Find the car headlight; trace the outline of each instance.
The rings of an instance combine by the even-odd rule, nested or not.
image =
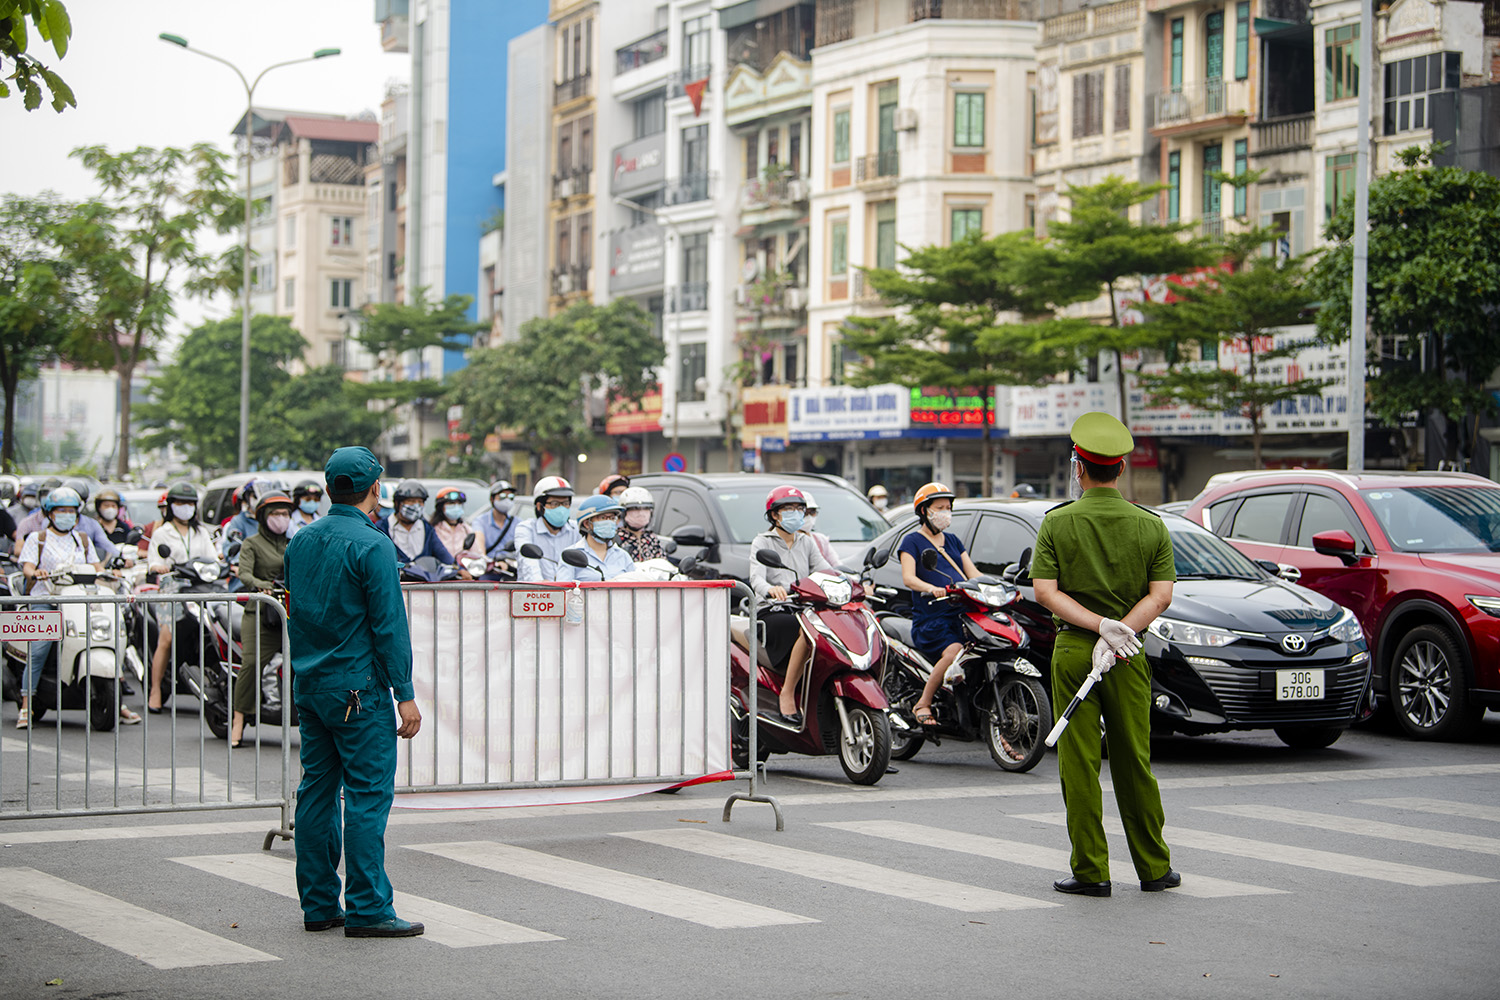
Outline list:
[[[997,608],[1003,607],[1017,599],[1018,593],[1014,589],[991,584],[978,584],[977,591],[979,598],[990,607]]]
[[[1241,637],[1229,631],[1167,618],[1157,618],[1147,630],[1162,640],[1170,643],[1211,647],[1222,647],[1237,641]]]
[[[1365,636],[1358,620],[1351,611],[1345,609],[1342,616],[1331,628],[1329,633],[1332,638],[1345,643],[1353,643],[1363,641]]]
[[[1478,609],[1494,617],[1500,617],[1500,597],[1480,595],[1465,595],[1470,603]]]

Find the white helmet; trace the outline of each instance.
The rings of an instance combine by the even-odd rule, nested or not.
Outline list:
[[[817,511],[819,508],[818,504],[813,494],[805,490],[802,491],[806,508],[809,513]]]
[[[646,488],[632,486],[623,491],[617,499],[620,504],[625,510],[640,509],[645,509],[649,510],[654,508],[654,501],[650,493]]]

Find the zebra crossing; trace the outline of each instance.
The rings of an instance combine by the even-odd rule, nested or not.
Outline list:
[[[923,913],[988,914],[991,922],[1067,905],[1034,870],[1066,873],[1069,858],[1060,834],[1048,836],[1045,829],[1065,823],[1063,813],[1046,812],[997,815],[993,835],[950,829],[938,824],[874,819],[809,822],[796,847],[765,831],[722,832],[689,825],[610,831],[610,839],[638,846],[625,865],[608,867],[496,839],[429,842],[389,847],[388,858],[399,880],[403,854],[423,856],[430,863],[493,875],[497,912],[522,892],[545,902],[572,896],[701,928],[707,933],[820,924],[836,919],[822,896],[797,893],[798,885],[900,900],[909,919]],[[1376,798],[1357,801],[1365,813],[1385,811],[1390,820],[1250,804],[1191,806],[1169,818],[1168,841],[1180,857],[1185,883],[1171,894],[1192,902],[1168,905],[1211,906],[1227,898],[1296,896],[1306,869],[1428,891],[1500,882],[1500,839],[1413,824],[1409,813],[1500,823],[1500,811],[1490,806],[1428,798]],[[0,866],[0,906],[25,915],[31,921],[76,934],[159,970],[282,960],[264,940],[232,940],[152,909],[30,866]],[[404,890],[395,894],[398,913],[428,925],[420,947],[468,949],[588,939],[596,927],[567,925],[566,907],[545,908],[554,926],[531,927]],[[283,854],[258,853],[181,855],[164,860],[207,876],[214,897],[262,893],[296,899],[294,863]],[[1366,845],[1360,854],[1306,847],[1295,841],[1311,831]],[[1197,873],[1213,870],[1215,855],[1242,859],[1233,872],[1257,871],[1255,883]],[[871,862],[879,842],[917,849],[890,863]],[[1197,815],[1232,817],[1233,835],[1191,825]],[[969,873],[976,884],[922,873],[935,863]],[[1136,878],[1122,849],[1115,875],[1126,885]],[[778,880],[736,878],[748,868],[778,873]],[[1118,818],[1106,819],[1111,838],[1124,836]],[[746,899],[746,884],[759,886],[768,898]],[[954,856],[984,859],[984,864],[951,865]],[[1401,862],[1381,855],[1382,849],[1401,851]],[[721,891],[727,884],[741,887],[735,895]],[[628,918],[608,925],[629,928]]]

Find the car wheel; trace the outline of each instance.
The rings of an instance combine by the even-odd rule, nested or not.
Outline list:
[[[1439,740],[1461,738],[1476,725],[1483,711],[1482,706],[1471,704],[1459,647],[1449,631],[1438,625],[1423,625],[1409,631],[1398,645],[1391,663],[1388,689],[1398,723],[1406,734],[1414,738]]]
[[[1287,746],[1297,749],[1322,749],[1330,746],[1338,740],[1344,731],[1343,727],[1328,726],[1320,727],[1296,727],[1285,726],[1273,728],[1275,735]]]

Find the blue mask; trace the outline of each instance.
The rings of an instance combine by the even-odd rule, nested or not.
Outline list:
[[[56,529],[61,532],[69,532],[77,525],[77,514],[64,512],[55,515],[53,519],[53,524]]]
[[[463,504],[449,504],[444,507],[444,516],[448,522],[453,523],[459,520],[463,511]]]
[[[618,523],[614,521],[598,521],[591,526],[591,530],[594,537],[602,541],[607,541],[612,539],[616,536],[618,529]]]
[[[780,522],[780,526],[783,531],[794,534],[801,529],[804,521],[804,516],[803,512],[797,511],[792,511],[782,515]]]
[[[318,501],[304,500],[299,503],[299,508],[303,513],[311,515],[317,512],[319,505]]]
[[[570,514],[570,509],[566,507],[557,507],[545,509],[543,515],[545,522],[554,528],[561,528],[568,522]]]

